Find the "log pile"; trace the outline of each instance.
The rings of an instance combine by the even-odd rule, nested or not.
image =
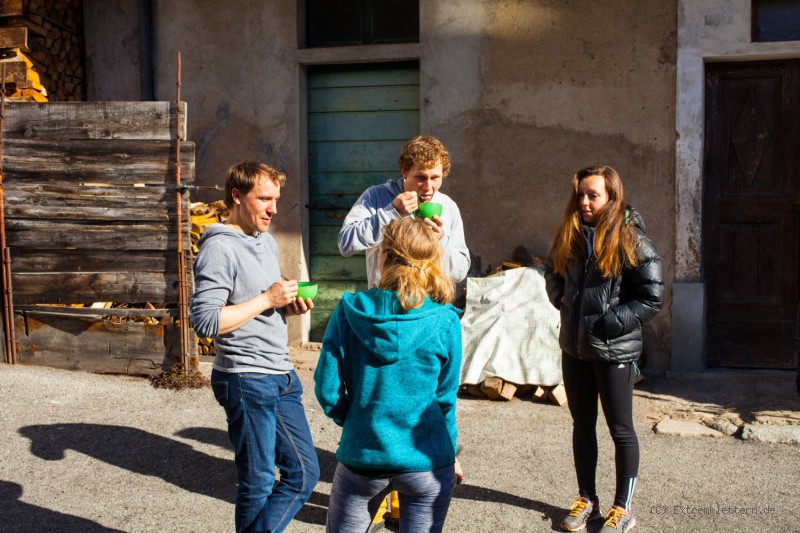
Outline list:
[[[563,407],[567,407],[567,399],[563,384],[554,386],[520,385],[506,381],[499,377],[493,376],[485,379],[482,383],[475,385],[462,385],[459,391],[476,398],[503,401],[511,401],[514,397],[525,398],[530,397],[531,401],[553,403]]]
[[[482,383],[461,385],[461,392],[477,398],[505,401],[511,401],[515,396],[529,398],[533,401],[553,403],[566,408],[567,402],[563,384],[552,386],[544,386],[528,384],[521,385],[506,381],[497,375],[485,379]],[[545,263],[544,259],[533,255],[524,247],[520,245],[513,250],[510,260],[503,261],[496,267],[489,266],[486,273],[490,276],[515,268],[528,267],[544,270]]]
[[[0,0],[0,59],[6,66],[7,95],[14,100],[33,102],[58,101],[83,101],[85,91],[85,76],[83,64],[83,36],[82,0]]]
[[[191,229],[190,233],[192,246],[192,252],[196,255],[198,251],[197,242],[205,229],[209,226],[227,219],[229,215],[229,211],[223,201],[218,201],[208,204],[200,202],[191,204]],[[198,337],[198,355],[203,356],[214,356],[213,338],[202,338]]]

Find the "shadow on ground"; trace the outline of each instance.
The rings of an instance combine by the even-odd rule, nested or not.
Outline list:
[[[712,416],[735,415],[744,423],[800,424],[800,398],[797,392],[793,373],[769,373],[728,371],[720,371],[691,375],[677,375],[664,378],[651,378],[636,387],[636,394],[648,399],[648,417],[655,420],[661,415],[674,418],[693,418],[704,415]]]
[[[31,453],[40,458],[51,461],[64,459],[66,450],[73,450],[109,464],[145,476],[153,476],[187,491],[234,503],[236,482],[234,461],[209,455],[183,442],[126,426],[75,423],[71,424],[33,425],[20,428],[19,433],[31,441]],[[23,489],[14,483],[0,482],[0,495],[4,504],[2,515],[27,516],[20,523],[24,525],[19,531],[67,531],[98,532],[115,531],[78,517],[73,517],[18,501]],[[538,501],[491,489],[469,485],[456,487],[454,498],[506,504],[541,513],[543,521],[549,520],[556,525],[560,520],[563,510]],[[226,431],[204,427],[194,427],[180,430],[175,436],[231,450]],[[330,496],[316,491],[294,519],[307,523],[324,525]],[[334,453],[317,447],[321,473],[321,482],[332,483],[337,461]],[[52,522],[65,529],[37,526]]]
[[[84,533],[112,533],[121,532],[121,530],[105,527],[90,520],[26,503],[20,500],[23,494],[23,487],[16,483],[7,481],[0,481],[0,521],[3,525],[3,531],[7,533],[25,533],[36,532],[69,533],[79,532]]]

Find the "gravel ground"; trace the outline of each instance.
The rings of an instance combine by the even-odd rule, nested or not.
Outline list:
[[[233,530],[234,467],[225,429],[224,415],[208,389],[177,392],[153,389],[145,379],[91,374],[36,367],[0,365],[0,401],[4,407],[0,423],[0,530],[8,532],[225,532]],[[636,394],[635,412],[642,451],[640,478],[633,503],[639,531],[798,531],[800,446],[746,442],[734,438],[718,439],[661,436],[653,434],[647,394]],[[445,530],[457,532],[525,532],[557,530],[564,511],[576,493],[570,441],[570,419],[567,411],[557,406],[520,400],[504,403],[464,398],[457,407],[466,483],[457,488]],[[291,533],[322,532],[340,430],[323,416],[312,395],[313,352],[298,362],[298,371],[306,387],[307,412],[322,466],[322,478],[314,494],[287,531]],[[613,447],[601,417],[598,488],[604,511],[613,497]],[[597,531],[602,524],[593,524],[588,531]]]

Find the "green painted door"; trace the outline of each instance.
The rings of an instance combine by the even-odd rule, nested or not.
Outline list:
[[[308,96],[310,267],[311,279],[319,282],[319,290],[311,320],[310,340],[321,341],[330,316],[344,292],[353,292],[366,289],[366,271],[363,253],[345,259],[338,252],[337,236],[345,216],[360,194],[368,187],[399,177],[398,162],[399,151],[407,140],[419,133],[419,70],[417,62],[389,63],[308,67]]]

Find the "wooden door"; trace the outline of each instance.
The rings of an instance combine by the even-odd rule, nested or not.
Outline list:
[[[707,366],[788,369],[796,368],[794,341],[800,272],[800,164],[800,60],[743,63],[708,64],[706,78],[706,101],[703,233],[703,268],[707,291],[706,342]]]
[[[311,279],[319,282],[319,290],[311,320],[310,340],[321,341],[330,316],[344,292],[363,290],[367,287],[364,254],[345,258],[338,253],[337,236],[344,218],[355,201],[367,187],[400,177],[398,159],[400,150],[407,140],[419,134],[419,69],[417,61],[393,63],[308,67],[308,98],[310,261]]]

